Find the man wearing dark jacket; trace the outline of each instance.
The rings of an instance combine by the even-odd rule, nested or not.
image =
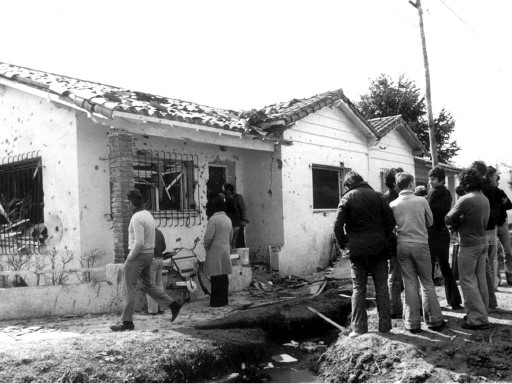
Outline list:
[[[501,203],[499,213],[497,217],[497,229],[498,237],[503,247],[504,253],[505,258],[504,263],[506,279],[508,285],[512,285],[512,247],[510,235],[508,227],[508,223],[507,210],[512,209],[512,203],[506,194],[502,189],[498,189],[501,200]],[[500,279],[499,274],[499,267],[498,270],[498,279]],[[499,182],[499,175],[497,180]]]
[[[349,337],[356,337],[368,331],[368,326],[366,308],[366,289],[368,273],[371,273],[374,281],[379,317],[379,332],[389,332],[391,328],[390,305],[387,284],[387,277],[388,271],[387,260],[389,256],[388,247],[388,239],[394,227],[393,214],[388,203],[382,194],[376,192],[355,172],[350,172],[344,178],[343,185],[348,190],[341,198],[334,227],[334,232],[339,245],[343,250],[347,245],[350,252],[351,272],[353,285],[352,302],[352,331]]]
[[[229,183],[225,183],[223,186],[223,192],[225,193],[226,209],[226,213],[231,220],[233,228],[233,236],[231,246],[232,253],[237,248],[246,248],[245,237],[245,227],[248,222],[247,217],[245,204],[242,195],[236,193],[233,185]]]
[[[428,232],[428,237],[432,266],[432,278],[434,278],[435,262],[438,262],[444,281],[446,299],[449,305],[455,310],[461,309],[462,300],[456,282],[449,264],[449,256],[450,234],[445,222],[445,217],[451,208],[452,196],[445,186],[445,170],[439,166],[435,166],[429,173],[429,182],[431,189],[428,195],[427,200],[433,215],[434,223],[432,226],[427,228]]]

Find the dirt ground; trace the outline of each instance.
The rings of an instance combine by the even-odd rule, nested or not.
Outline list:
[[[401,320],[394,320],[392,333],[384,335],[376,332],[377,313],[372,300],[368,300],[370,332],[354,340],[347,337],[349,330],[339,331],[307,310],[309,305],[345,327],[348,314],[346,305],[350,291],[350,282],[346,280],[329,281],[320,295],[311,299],[311,289],[322,276],[318,275],[309,278],[309,283],[293,278],[284,283],[274,278],[274,284],[268,284],[273,275],[255,269],[255,279],[261,282],[250,289],[230,295],[230,306],[222,308],[210,308],[206,299],[185,304],[179,317],[174,323],[170,323],[170,314],[151,316],[136,313],[134,320],[136,329],[130,332],[112,333],[108,326],[118,321],[119,314],[110,314],[69,318],[53,318],[0,322],[0,382],[270,382],[302,382],[306,381],[351,382],[512,382],[512,287],[502,285],[497,293],[500,310],[489,315],[494,327],[484,331],[468,331],[460,328],[464,311],[442,310],[450,325],[441,332],[431,332],[425,327],[422,333],[412,335],[404,330]],[[298,360],[277,376],[265,374],[282,367],[270,358],[285,352]],[[436,287],[441,306],[446,306],[443,287]],[[304,352],[302,346],[309,343],[320,348],[313,353]],[[305,298],[289,299],[299,293],[307,293]],[[373,289],[369,284],[369,297]],[[290,346],[292,339],[297,345]],[[313,375],[303,376],[308,371]]]

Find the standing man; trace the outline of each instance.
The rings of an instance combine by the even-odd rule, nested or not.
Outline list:
[[[165,239],[162,232],[157,228],[155,230],[155,240],[154,257],[151,263],[150,270],[150,282],[155,285],[163,288],[162,269],[163,271],[163,254],[166,248],[166,244]],[[147,312],[152,315],[161,314],[164,312],[163,308],[160,308],[157,302],[147,293]]]
[[[366,295],[367,277],[371,273],[375,287],[379,320],[379,332],[388,333],[391,328],[390,306],[387,285],[388,266],[387,261],[389,256],[388,239],[394,227],[392,213],[386,200],[383,195],[373,190],[357,172],[350,172],[344,177],[343,185],[348,190],[341,198],[333,231],[342,250],[347,246],[350,252],[351,272],[353,285],[352,302],[352,331],[349,336],[356,337],[369,331],[366,310]]]
[[[452,198],[451,194],[445,186],[445,170],[439,166],[435,166],[429,173],[429,182],[431,189],[428,195],[427,200],[433,215],[433,225],[428,228],[428,241],[431,255],[432,275],[432,279],[434,278],[433,274],[436,261],[438,262],[444,280],[444,284],[447,303],[454,310],[460,310],[462,302],[460,294],[452,271],[449,264],[450,233],[445,223],[445,217],[451,208]]]
[[[391,318],[393,319],[402,318],[403,314],[403,307],[401,297],[402,287],[403,285],[401,272],[397,257],[397,239],[396,234],[392,232],[389,238],[389,269],[388,286],[390,299],[391,313]],[[389,204],[398,197],[398,193],[396,189],[396,182],[395,177],[397,173],[403,172],[403,168],[392,168],[385,174],[385,183],[387,190],[384,195]]]
[[[508,285],[512,285],[512,248],[510,235],[508,227],[508,223],[507,210],[512,209],[512,203],[504,191],[498,188],[501,201],[499,212],[497,218],[497,232],[499,240],[503,246],[504,256],[504,262],[506,281]],[[501,278],[500,273],[500,268],[498,268],[498,282]],[[495,186],[498,187],[499,176],[497,176]]]
[[[245,227],[248,222],[246,213],[246,209],[243,197],[239,194],[235,194],[234,186],[228,182],[223,185],[223,192],[225,193],[226,207],[226,213],[231,220],[233,228],[233,237],[231,243],[231,252],[235,251],[238,248],[246,248],[245,237]]]
[[[413,190],[414,178],[410,173],[403,172],[396,175],[397,186],[400,192],[399,197],[390,204],[397,226],[397,256],[401,267],[405,290],[405,299],[404,324],[406,329],[413,334],[421,331],[419,292],[421,287],[421,293],[424,317],[429,328],[435,331],[440,331],[445,324],[435,290],[432,278],[431,260],[428,239],[427,226],[433,225],[433,216],[427,201],[424,197],[415,196]]]
[[[458,229],[460,241],[460,248],[458,256],[458,262],[459,280],[461,285],[465,308],[467,315],[462,327],[466,329],[489,328],[488,312],[487,310],[489,301],[488,288],[486,276],[486,263],[488,247],[486,229],[489,217],[490,207],[489,200],[482,194],[483,180],[478,171],[474,169],[467,169],[460,175],[460,181],[466,193],[458,199],[455,205],[446,216],[445,220],[448,225],[454,226]]]
[[[172,313],[171,322],[175,320],[182,306],[165,293],[162,287],[153,285],[150,280],[150,267],[154,256],[155,240],[155,231],[156,227],[154,219],[150,212],[143,208],[143,199],[139,190],[133,189],[127,195],[127,202],[133,210],[133,215],[130,221],[128,234],[129,236],[129,251],[124,265],[125,297],[121,324],[110,326],[112,331],[125,331],[134,329],[133,318],[137,282],[139,278],[143,281],[143,290],[155,300],[161,308],[170,308]]]

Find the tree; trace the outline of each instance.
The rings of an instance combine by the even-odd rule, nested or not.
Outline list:
[[[361,96],[361,100],[357,104],[362,114],[368,119],[399,115],[399,113],[415,133],[428,151],[430,147],[429,138],[428,122],[425,118],[426,112],[426,106],[424,97],[421,97],[421,91],[416,85],[414,81],[408,79],[403,75],[400,76],[397,85],[388,75],[382,74],[371,82],[368,93]],[[443,108],[434,120],[435,133],[437,153],[439,162],[448,163],[461,150],[456,141],[450,141],[450,137],[455,127],[455,121],[450,112]]]

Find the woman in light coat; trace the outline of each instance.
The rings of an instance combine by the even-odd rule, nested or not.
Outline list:
[[[208,221],[204,238],[204,247],[206,251],[206,258],[203,272],[211,278],[211,286],[210,307],[220,307],[228,304],[228,289],[229,285],[228,274],[232,274],[232,267],[230,257],[230,245],[233,234],[232,225],[231,221],[225,212],[225,201],[220,195],[211,200],[210,208],[213,214]]]

